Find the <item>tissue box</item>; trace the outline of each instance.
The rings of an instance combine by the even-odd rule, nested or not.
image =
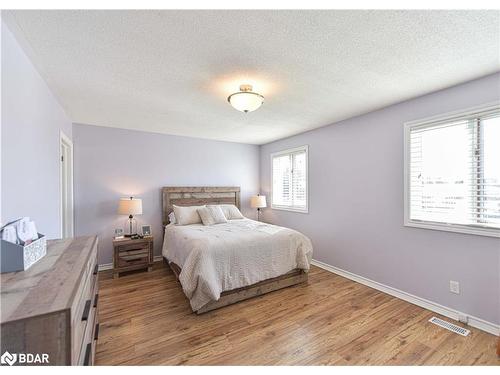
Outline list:
[[[46,255],[46,239],[44,235],[38,232],[39,237],[38,239],[25,246],[18,245],[7,241],[1,240],[0,247],[0,255],[1,273],[20,271],[26,270]]]

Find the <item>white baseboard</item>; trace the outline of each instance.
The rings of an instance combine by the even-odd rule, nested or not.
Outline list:
[[[109,270],[113,269],[113,263],[104,263],[106,264],[101,264],[98,266],[98,270],[101,271]],[[161,255],[157,256],[154,256],[153,261],[155,262],[159,262],[163,260],[163,256]]]
[[[344,270],[313,259],[312,264],[328,271],[362,284],[421,307],[458,321],[460,316],[467,316],[468,320],[468,325],[479,329],[497,336],[500,336],[500,325],[495,324],[484,320],[461,312],[425,299],[400,290],[383,284]]]

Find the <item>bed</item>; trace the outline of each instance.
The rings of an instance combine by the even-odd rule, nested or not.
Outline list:
[[[193,311],[200,314],[247,299],[300,283],[307,282],[312,253],[312,246],[310,240],[299,232],[290,229],[259,222],[247,218],[230,220],[226,223],[207,226],[202,224],[174,225],[169,222],[169,215],[173,210],[173,206],[192,206],[212,204],[232,204],[240,209],[240,187],[164,187],[162,191],[163,199],[163,222],[165,230],[162,255],[180,282]]]

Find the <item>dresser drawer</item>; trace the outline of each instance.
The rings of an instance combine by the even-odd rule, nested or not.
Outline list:
[[[88,322],[93,320],[93,306],[96,292],[97,293],[98,272],[97,259],[97,251],[94,251],[91,255],[82,277],[81,282],[77,290],[73,306],[71,310],[71,319],[72,363],[77,362],[80,353],[88,323]]]
[[[93,340],[91,341],[87,343],[87,342],[82,346],[82,350],[80,359],[78,363],[78,365],[85,366],[90,366],[94,365],[95,356],[97,343],[97,340]],[[96,328],[98,327],[96,324]]]
[[[78,365],[93,365],[98,331],[98,294],[97,283],[93,291],[93,297],[90,310],[89,315],[86,326],[84,331],[82,344],[80,348],[78,360]]]

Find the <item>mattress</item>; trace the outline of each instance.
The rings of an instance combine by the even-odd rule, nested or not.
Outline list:
[[[226,223],[209,226],[198,224],[181,226],[170,224],[165,227],[165,231],[162,254],[169,262],[173,262],[182,268],[179,279],[185,294],[190,301],[192,309],[196,311],[211,301],[218,300],[222,292],[248,286],[272,278],[280,276],[294,269],[309,270],[313,251],[311,241],[304,235],[294,230],[248,219],[230,220]]]

